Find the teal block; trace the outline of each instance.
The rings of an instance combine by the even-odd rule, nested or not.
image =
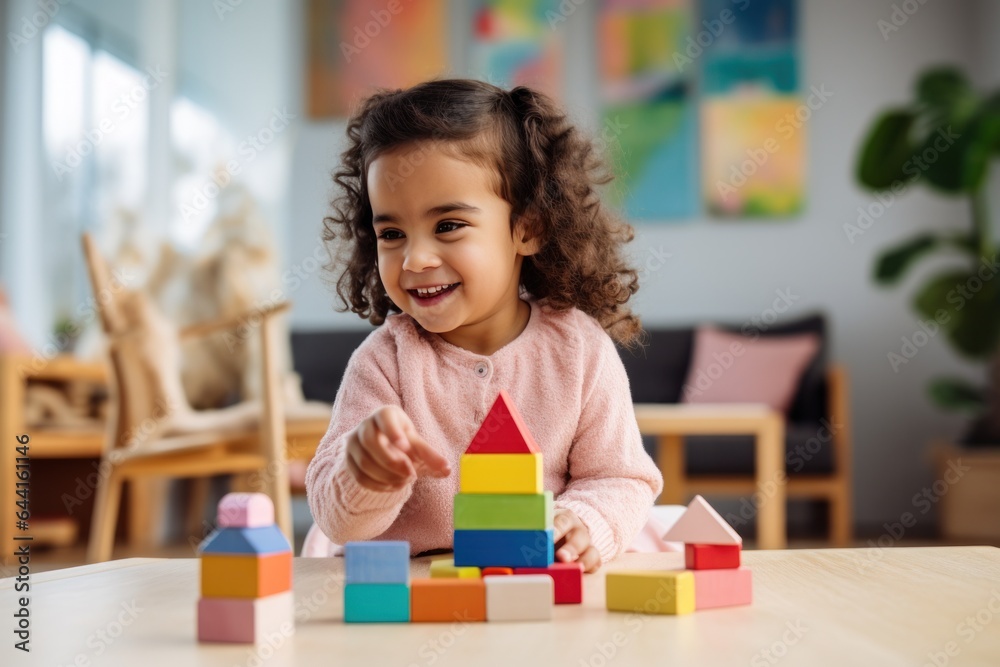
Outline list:
[[[254,554],[261,555],[279,553],[290,551],[291,547],[284,535],[277,526],[273,525],[249,528],[245,527],[225,527],[216,530],[203,540],[198,549],[200,554]]]
[[[404,584],[365,584],[346,584],[344,592],[344,617],[346,623],[405,623],[410,621],[410,587]]]
[[[551,491],[546,491],[541,494],[456,494],[454,501],[454,529],[459,530],[480,530],[484,529],[503,530],[544,530],[553,528],[553,495]]]

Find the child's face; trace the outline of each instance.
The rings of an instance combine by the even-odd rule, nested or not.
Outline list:
[[[512,237],[510,226],[511,205],[494,192],[491,179],[496,177],[487,169],[452,157],[431,142],[399,148],[372,161],[366,178],[376,234],[379,274],[388,296],[404,312],[414,317],[424,329],[441,334],[448,342],[482,353],[492,353],[490,342],[504,338],[504,327],[510,328],[523,310],[517,296],[523,256],[537,252],[537,242],[523,240],[520,224]],[[416,288],[454,286],[432,298],[420,296]]]

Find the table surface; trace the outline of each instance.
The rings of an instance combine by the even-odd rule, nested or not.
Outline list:
[[[697,612],[686,616],[646,616],[608,612],[604,607],[604,572],[625,569],[671,569],[683,566],[682,554],[626,554],[596,574],[586,576],[584,605],[557,606],[552,622],[448,624],[346,625],[342,621],[343,559],[295,559],[296,634],[256,646],[199,644],[195,640],[195,607],[198,591],[197,559],[129,559],[44,573],[31,577],[31,654],[13,650],[12,628],[18,597],[13,579],[0,580],[0,606],[4,623],[1,665],[307,665],[560,665],[602,667],[612,664],[701,665],[993,665],[1000,665],[1000,548],[982,547],[746,551],[743,562],[754,570],[754,603],[750,606]],[[411,564],[414,577],[428,576],[428,559],[417,559]]]

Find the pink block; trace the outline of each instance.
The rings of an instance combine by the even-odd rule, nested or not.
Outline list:
[[[730,606],[745,605],[752,604],[752,571],[744,566],[736,569],[698,570],[691,571],[694,577],[695,587],[695,609],[699,610]]]
[[[283,636],[291,635],[294,631],[294,600],[292,591],[259,598],[199,598],[197,610],[198,640],[202,642],[259,643],[276,634]]]
[[[229,493],[222,498],[218,506],[218,523],[220,527],[262,527],[274,524],[274,509],[272,501],[266,494],[258,493]]]

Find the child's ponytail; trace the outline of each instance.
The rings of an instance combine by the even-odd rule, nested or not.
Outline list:
[[[526,197],[513,196],[512,201],[524,203],[523,207],[514,206],[514,215],[526,215],[540,226],[544,242],[540,253],[526,258],[522,271],[522,283],[531,294],[558,309],[576,307],[596,318],[614,339],[628,346],[635,344],[642,333],[640,320],[624,305],[639,288],[637,272],[628,266],[621,254],[621,246],[635,237],[631,226],[613,217],[601,202],[596,187],[612,180],[591,141],[582,136],[548,97],[528,87],[518,86],[506,94],[511,110],[521,129],[524,151],[520,169],[509,170],[511,181],[521,174],[528,177],[523,189],[512,183],[515,194],[519,188]]]

